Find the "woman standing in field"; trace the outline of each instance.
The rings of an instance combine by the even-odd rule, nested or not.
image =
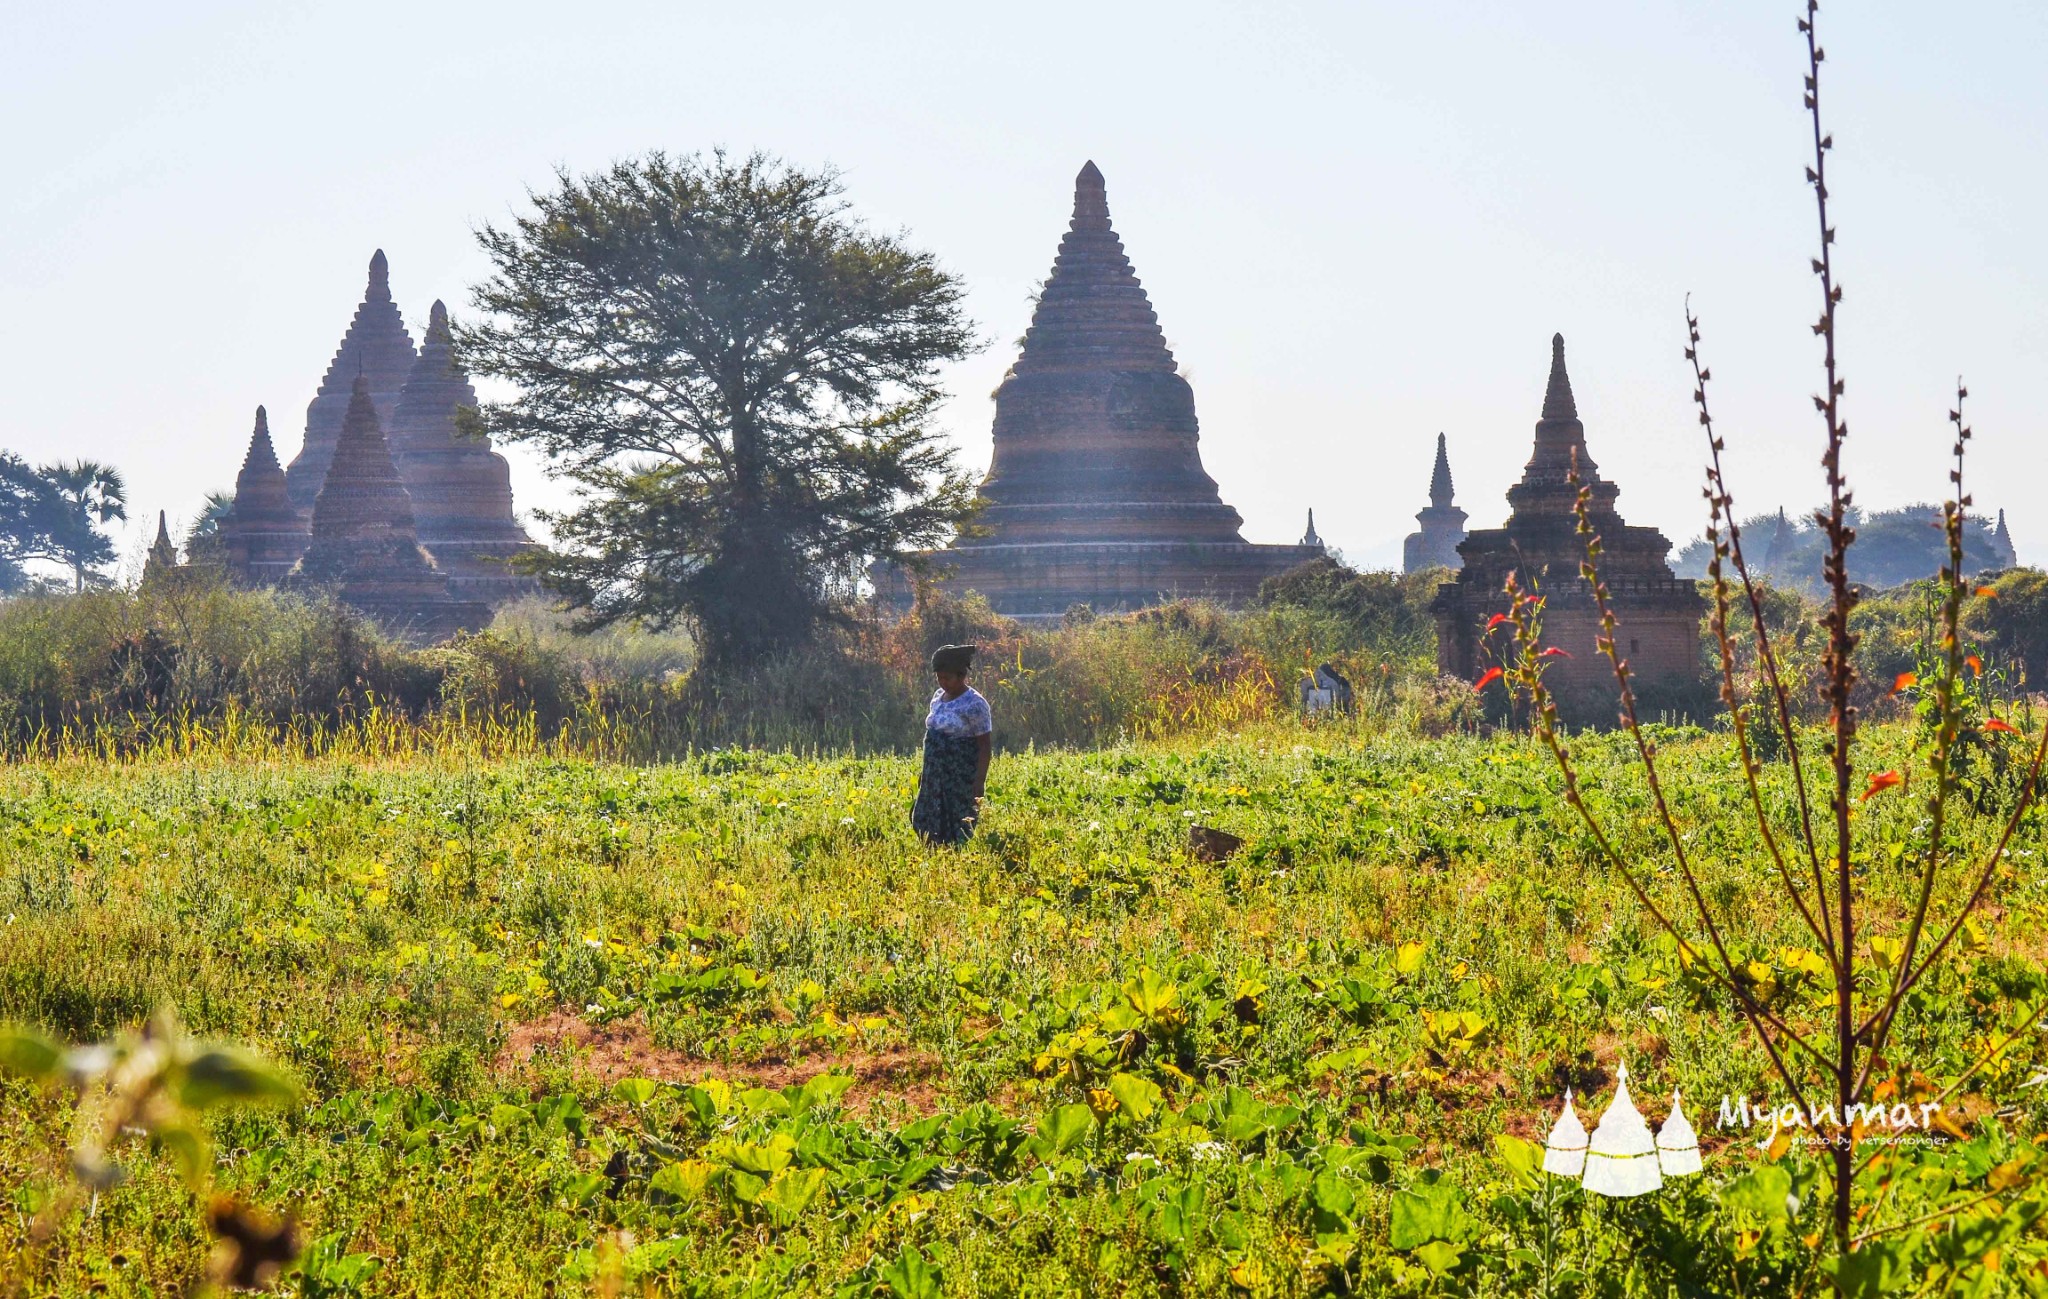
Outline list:
[[[987,700],[966,683],[976,645],[944,645],[932,653],[930,665],[939,685],[929,704],[918,793],[912,811],[913,828],[927,843],[953,845],[964,842],[973,832],[992,754],[992,714]]]

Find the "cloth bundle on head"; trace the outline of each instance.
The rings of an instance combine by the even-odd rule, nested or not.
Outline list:
[[[972,644],[943,645],[932,652],[929,666],[934,673],[966,674],[979,647]]]

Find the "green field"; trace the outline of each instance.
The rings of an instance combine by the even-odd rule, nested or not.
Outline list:
[[[287,1285],[300,1294],[807,1294],[1812,1293],[1821,1207],[1800,1152],[1773,1159],[1712,1129],[1718,1097],[1775,1094],[1741,1021],[1592,854],[1546,754],[1525,738],[1419,740],[1361,725],[1274,725],[1211,741],[998,756],[982,833],[963,852],[925,850],[908,833],[912,760],[727,752],[646,768],[538,754],[25,762],[0,767],[0,1017],[72,1042],[103,1038],[170,1006],[193,1034],[247,1044],[277,1062],[303,1090],[297,1104],[211,1111],[215,1189],[296,1221],[311,1250]],[[89,1119],[67,1093],[0,1079],[0,1294],[194,1294],[207,1272],[205,1210],[167,1152],[126,1144],[127,1181],[95,1197],[68,1197],[67,1147]],[[1986,1236],[1921,1232],[1912,1283],[1930,1293],[2041,1293],[2032,1141],[2045,1107],[2029,1080],[2047,1054],[2031,1035],[1973,1077],[1954,1107],[1965,1137],[1874,1172],[1865,1226],[1908,1222],[1935,1196],[1977,1197]],[[1801,928],[1775,901],[1724,737],[1669,732],[1666,771],[1707,887],[1768,1001],[1796,1025],[1821,1007]],[[1905,1088],[1955,1077],[2040,993],[2048,889],[2028,830],[1960,960],[1921,991],[1892,1063]],[[1709,1152],[1706,1172],[1639,1201],[1596,1201],[1518,1166],[1571,1086],[1590,1126],[1624,1058],[1653,1126],[1679,1086]],[[1577,757],[1629,855],[1677,899],[1625,736],[1583,738]],[[1913,864],[1884,849],[1913,835],[1920,804],[1900,794],[1867,803],[1862,888],[1875,914],[1903,914]],[[1242,835],[1244,849],[1221,863],[1187,851],[1196,823]],[[1868,733],[1865,762],[1898,762],[1909,735],[1897,723]],[[1959,841],[1983,845],[1996,833],[1990,815],[1965,815]]]

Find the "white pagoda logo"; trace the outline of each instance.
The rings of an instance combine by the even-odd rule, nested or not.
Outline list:
[[[1549,1174],[1580,1179],[1588,1192],[1614,1198],[1634,1197],[1661,1189],[1664,1178],[1697,1174],[1702,1168],[1696,1133],[1682,1110],[1680,1094],[1674,1090],[1670,1115],[1655,1136],[1630,1099],[1626,1063],[1619,1065],[1617,1093],[1597,1122],[1590,1139],[1573,1106],[1571,1092],[1567,1091],[1564,1107],[1546,1139],[1542,1169]]]

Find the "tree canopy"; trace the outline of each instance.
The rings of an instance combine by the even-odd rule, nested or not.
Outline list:
[[[74,589],[82,591],[90,581],[104,580],[96,570],[114,558],[113,542],[101,525],[125,518],[126,488],[119,471],[94,461],[63,462],[33,468],[15,454],[0,451],[0,592],[18,590],[30,585],[24,564],[38,560],[61,564],[72,572]]]
[[[1939,505],[1921,504],[1867,513],[1851,510],[1857,536],[1849,555],[1849,576],[1857,583],[1880,589],[1934,577],[1948,562],[1947,540]],[[1778,515],[1762,514],[1741,521],[1743,548],[1752,571],[1769,577],[1775,582],[1818,595],[1822,589],[1822,560],[1827,540],[1810,516],[1787,515],[1784,537],[1778,538]],[[1965,572],[1974,573],[2002,569],[2008,562],[1994,535],[1994,521],[1978,514],[1965,519],[1964,540]],[[1682,577],[1705,578],[1709,551],[1703,538],[1692,541],[1674,557],[1674,570]]]
[[[576,508],[546,515],[558,544],[532,565],[591,628],[630,618],[660,628],[682,619],[697,633],[708,663],[723,664],[802,643],[827,619],[869,562],[938,544],[971,506],[972,492],[929,422],[942,397],[936,369],[975,346],[958,279],[898,238],[868,230],[849,213],[834,171],[803,171],[762,155],[676,159],[656,153],[583,178],[563,172],[509,227],[487,227],[478,235],[494,273],[473,292],[484,318],[456,333],[460,358],[473,374],[509,381],[517,394],[480,412],[488,432],[541,449],[553,470],[581,489]]]

